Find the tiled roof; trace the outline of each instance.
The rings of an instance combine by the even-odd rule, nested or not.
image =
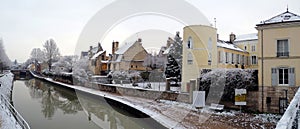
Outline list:
[[[300,16],[296,14],[292,13],[287,10],[287,11],[283,13],[273,17],[267,20],[263,21],[257,25],[271,24],[276,23],[290,22],[299,21],[300,21]]]

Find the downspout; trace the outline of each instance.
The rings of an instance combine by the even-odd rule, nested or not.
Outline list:
[[[264,56],[263,49],[264,51],[263,40],[263,29],[261,29],[261,55],[262,63],[261,61],[262,66],[262,70],[261,68],[262,74],[262,112],[264,112]]]

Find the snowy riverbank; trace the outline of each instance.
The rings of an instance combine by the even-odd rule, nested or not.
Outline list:
[[[14,75],[12,73],[8,72],[4,74],[2,75],[4,76],[0,77],[0,85],[1,83],[0,91],[0,95],[4,95],[2,96],[5,97],[0,99],[0,128],[3,129],[21,129],[21,126],[17,123],[15,118],[11,113],[9,109],[7,104],[4,102],[7,101],[9,97],[10,99],[11,93],[13,82]],[[7,99],[5,101],[5,98]]]
[[[265,114],[261,114],[241,113],[237,111],[229,111],[217,112],[210,110],[206,108],[199,110],[196,109],[190,104],[164,100],[153,100],[141,98],[126,96],[122,96],[85,87],[79,86],[70,85],[54,81],[50,78],[44,78],[36,76],[36,77],[59,85],[77,90],[83,92],[111,99],[120,102],[143,112],[151,117],[166,127],[171,128],[233,128],[273,128],[276,126],[276,122],[280,119],[281,115]]]

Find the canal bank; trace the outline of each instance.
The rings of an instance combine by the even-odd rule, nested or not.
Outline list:
[[[92,94],[96,96],[100,96],[114,100],[130,106],[143,112],[163,125],[169,128],[212,128],[210,129],[217,128],[273,128],[276,126],[276,122],[280,119],[280,116],[271,114],[262,114],[242,113],[238,111],[231,110],[219,112],[216,112],[207,108],[199,110],[196,109],[190,104],[180,102],[165,100],[159,100],[147,99],[138,97],[130,96],[123,96],[115,93],[100,91],[100,89],[93,89],[85,87],[69,85],[63,84],[65,83],[56,82],[51,79],[47,78],[43,78],[36,76],[41,79],[58,85],[58,86],[74,88],[77,91],[81,91],[75,93],[79,93],[82,91],[88,94]]]
[[[13,82],[14,76],[11,72],[7,71],[5,71],[5,73],[1,75],[0,80],[0,122],[1,123],[0,126],[1,129],[8,129],[6,128],[13,129],[30,129],[29,125],[28,124],[18,112],[11,103],[12,92],[13,88]]]
[[[170,128],[174,126],[178,122],[170,120],[162,115],[158,113],[152,111],[148,109],[146,109],[139,105],[134,104],[128,101],[126,101],[121,95],[121,98],[117,97],[119,95],[114,95],[106,92],[102,92],[97,90],[84,87],[80,86],[69,85],[67,84],[55,81],[50,78],[43,77],[32,74],[34,77],[40,80],[48,82],[55,85],[61,86],[64,88],[71,90],[75,90],[77,95],[78,96],[82,96],[82,94],[93,96],[102,97],[109,106],[110,108],[114,108],[115,109],[114,107],[118,108],[122,108],[123,111],[120,112],[129,112],[129,114],[134,114],[135,114],[134,118],[138,118],[134,120],[137,122],[142,121],[137,119],[145,119],[150,118],[154,120],[155,121],[149,120],[150,119],[146,120],[150,125],[143,125],[146,126],[152,126],[152,128]],[[81,104],[85,102],[83,101],[82,100]],[[127,115],[129,115],[128,114],[124,113]]]

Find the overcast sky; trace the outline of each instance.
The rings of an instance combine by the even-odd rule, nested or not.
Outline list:
[[[29,58],[30,53],[33,48],[42,48],[42,44],[49,38],[54,38],[59,48],[62,55],[73,55],[80,35],[88,22],[102,9],[111,3],[112,3],[112,0],[0,0],[0,36],[3,40],[6,51],[11,60],[17,59],[20,63]],[[238,35],[240,34],[255,33],[255,25],[261,21],[266,20],[285,11],[288,4],[289,11],[300,15],[300,0],[249,0],[245,1],[237,0],[229,0],[225,1],[213,0],[186,0],[192,5],[203,13],[211,24],[214,24],[214,18],[217,18],[217,28],[221,39],[228,40],[228,35],[232,32]],[[103,35],[99,35],[99,41],[103,42],[104,49],[108,50],[110,54],[111,40],[123,41],[127,39],[133,40],[135,36],[143,39],[143,34],[150,34],[155,31],[149,31],[138,33],[133,34],[121,29],[117,29],[119,33],[106,33],[106,38],[103,38]],[[175,30],[170,29],[168,30],[157,30],[162,27],[155,28],[159,38],[151,40],[149,37],[145,36],[144,41],[146,46],[151,47],[155,47],[153,42],[157,42],[157,47],[164,45],[168,37],[166,37],[176,33],[172,31],[182,31],[182,25],[178,25]],[[152,19],[161,19],[153,21],[162,21],[162,19],[149,16],[142,20],[152,21]],[[133,23],[138,21],[133,18],[126,21],[129,22],[122,24],[128,28],[128,23]],[[190,9],[180,8],[177,11],[184,13]],[[90,44],[86,44],[86,46],[81,46],[82,49],[88,49]],[[161,24],[167,25],[172,23],[172,21],[167,21]],[[127,4],[135,6],[135,2],[129,3]],[[166,8],[171,5],[176,3],[170,3]],[[123,28],[120,23],[118,28]],[[159,4],[161,3],[153,3],[152,5]],[[115,9],[115,13],[119,10]],[[189,15],[193,16],[193,14],[186,14]],[[96,45],[96,43],[90,43]]]

